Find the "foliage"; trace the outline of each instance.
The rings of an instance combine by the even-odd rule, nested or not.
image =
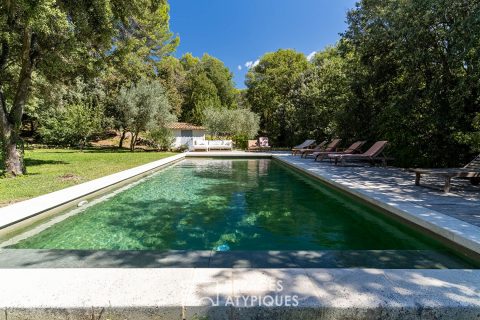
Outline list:
[[[330,47],[325,50],[316,54],[313,58],[310,66],[295,83],[289,97],[295,107],[293,115],[294,122],[293,123],[294,141],[304,141],[306,136],[321,140],[327,137],[332,137],[342,133],[343,127],[337,125],[344,112],[344,107],[349,104],[351,98],[351,94],[348,87],[348,80],[346,74],[347,65],[335,47]],[[347,135],[352,133],[347,127],[345,130]]]
[[[101,122],[102,110],[97,107],[91,108],[87,106],[79,104],[71,104],[73,105],[68,105],[60,111],[53,113],[47,117],[40,130],[40,134],[44,142],[51,145],[68,146],[79,146],[83,148],[87,143],[89,138],[93,135],[101,131]]]
[[[26,106],[30,107],[29,113],[35,113],[36,99],[41,98],[37,94],[41,93],[31,86],[38,82],[59,84],[80,74],[86,79],[94,78],[110,65],[105,82],[110,84],[108,92],[114,92],[119,88],[114,84],[122,81],[115,78],[130,79],[138,79],[146,73],[154,75],[154,61],[173,51],[178,43],[178,39],[172,37],[168,29],[168,6],[166,1],[150,0],[125,1],[83,0],[74,1],[58,0],[20,1],[5,0],[0,3],[0,137],[3,142],[2,154],[4,155],[6,171],[13,175],[22,175],[25,171],[21,154],[16,147],[20,139],[21,125]],[[28,98],[31,92],[35,94],[29,104]]]
[[[118,98],[117,105],[119,109],[118,113],[122,114],[122,118],[125,119],[125,128],[132,133],[132,137],[130,149],[133,151],[140,131],[154,131],[160,128],[164,128],[167,124],[176,120],[176,118],[172,111],[172,108],[168,101],[165,91],[158,81],[151,81],[143,79],[137,84],[130,87],[123,87],[120,91]]]
[[[179,60],[172,56],[168,56],[160,60],[157,64],[157,68],[158,78],[164,88],[165,88],[168,99],[177,117],[181,116],[183,103],[186,97],[183,93],[186,87],[186,73],[182,64]]]
[[[464,133],[460,132],[456,134],[456,139],[459,143],[463,144],[468,145],[471,147],[472,151],[477,153],[480,152],[480,113],[477,113],[472,123],[472,126],[474,131]]]
[[[202,124],[204,111],[208,107],[232,109],[237,107],[238,94],[233,82],[233,75],[223,62],[207,54],[203,55],[200,59],[187,53],[179,60],[171,56],[158,64],[158,77],[165,86],[170,101],[173,101],[176,113],[182,121],[190,122],[196,124]]]
[[[261,118],[261,127],[270,138],[276,143],[282,145],[293,143],[293,137],[295,129],[295,117],[294,119],[295,108],[289,96],[293,87],[298,80],[307,69],[308,65],[306,57],[301,53],[288,49],[266,54],[262,57],[258,65],[250,69],[247,75],[246,84],[248,88],[246,96],[254,112],[260,114]]]
[[[247,75],[247,99],[253,110],[261,115],[261,129],[277,144],[289,145],[308,138],[341,137],[347,143],[353,140],[389,140],[391,144],[390,152],[400,166],[457,166],[471,159],[471,151],[479,149],[479,127],[478,113],[480,109],[480,22],[478,18],[480,10],[480,1],[408,0],[362,0],[347,16],[348,28],[337,45],[318,53],[310,63],[292,50],[282,50],[264,55],[258,66],[251,69]]]
[[[101,132],[104,118],[103,113],[104,94],[102,86],[94,81],[87,83],[78,78],[73,83],[57,88],[61,89],[50,99],[38,102],[39,122],[39,133],[42,141],[48,144],[63,146],[85,146],[91,137]],[[43,107],[42,105],[51,101],[55,101],[55,107]]]
[[[471,131],[474,112],[479,110],[480,72],[478,65],[480,58],[480,22],[477,18],[480,11],[480,3],[476,1],[409,0],[400,2],[392,0],[386,1],[370,0],[360,2],[359,6],[348,15],[349,27],[343,38],[341,48],[350,66],[347,73],[354,99],[349,107],[350,119],[357,117],[363,121],[348,121],[350,127],[355,124],[357,132],[362,131],[358,126],[364,126],[365,138],[391,140],[392,149],[400,164],[435,166],[457,165],[470,157],[467,147],[458,143],[455,137],[458,133]],[[349,55],[354,55],[353,59],[348,59]]]
[[[174,141],[174,137],[172,131],[169,129],[164,127],[160,127],[155,129],[150,130],[147,134],[148,139],[152,140],[154,143],[155,147],[159,150],[165,151],[170,149]]]
[[[242,146],[246,145],[246,141],[256,136],[259,130],[260,117],[252,111],[245,109],[216,109],[211,107],[204,110],[204,120],[203,125],[206,127],[210,134],[216,137],[220,136],[229,137],[233,137],[234,141]]]

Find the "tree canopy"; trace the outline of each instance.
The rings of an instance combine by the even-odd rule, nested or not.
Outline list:
[[[38,77],[53,82],[80,75],[86,78],[92,77],[100,72],[108,62],[113,60],[115,69],[120,66],[122,76],[130,77],[132,69],[148,67],[148,61],[171,52],[179,42],[168,32],[168,3],[160,0],[135,0],[131,1],[119,0],[105,1],[101,0],[77,1],[51,0],[29,1],[19,1],[5,0],[0,3],[0,132],[4,167],[7,174],[16,175],[24,174],[25,170],[19,145],[22,120],[32,87],[32,77]]]
[[[286,50],[281,49],[276,52],[265,54],[260,60],[258,65],[250,69],[246,76],[247,94],[247,98],[251,106],[253,111],[261,115],[261,126],[265,132],[276,143],[283,145],[291,143],[294,132],[294,107],[289,96],[295,84],[302,75],[308,68],[308,63],[306,58],[303,54],[290,49]]]
[[[249,71],[246,82],[248,100],[254,110],[261,115],[262,129],[277,143],[291,145],[308,138],[342,137],[346,142],[356,140],[387,140],[391,142],[390,153],[396,158],[399,165],[456,166],[472,158],[472,150],[478,150],[478,139],[480,103],[480,1],[408,0],[362,0],[347,15],[348,27],[338,44],[316,54],[310,62],[292,50],[280,50],[275,53],[268,53],[260,60],[260,64]]]

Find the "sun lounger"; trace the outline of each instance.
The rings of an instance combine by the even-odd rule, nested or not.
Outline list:
[[[296,150],[295,154],[301,154],[303,158],[303,154],[306,152],[315,152],[323,150],[325,150],[325,146],[327,145],[328,141],[326,140],[324,141],[312,148],[301,148],[303,149]]]
[[[329,154],[341,155],[352,154],[357,154],[360,152],[361,148],[366,142],[367,141],[358,141],[354,143],[351,146],[346,149],[342,151],[332,152],[324,151],[320,152],[316,152],[312,154],[315,158],[315,161],[322,161]]]
[[[469,178],[472,184],[478,185],[480,181],[480,154],[475,159],[468,164],[462,168],[433,169],[422,169],[418,168],[408,169],[416,174],[415,185],[419,186],[420,184],[421,175],[424,174],[432,175],[444,178],[444,182],[445,182],[443,190],[446,193],[450,192],[451,186],[451,178]]]
[[[292,148],[292,155],[294,155],[298,154],[300,150],[310,148],[312,148],[315,143],[315,140],[305,140],[303,143]]]
[[[335,166],[339,163],[343,166],[348,161],[363,161],[371,163],[373,166],[378,160],[386,167],[388,158],[387,158],[382,154],[389,141],[378,141],[373,145],[365,152],[361,154],[337,154],[331,153],[327,156],[335,160]]]
[[[302,151],[302,157],[306,158],[311,154],[313,154],[319,152],[336,152],[337,149],[342,139],[334,139],[330,144],[322,149],[321,150],[321,151],[313,149],[307,149]]]

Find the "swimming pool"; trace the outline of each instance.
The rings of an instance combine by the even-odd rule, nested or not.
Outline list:
[[[290,169],[275,160],[267,159],[186,159],[116,191],[85,206],[61,213],[50,220],[6,241],[1,245],[10,249],[98,250],[117,251],[161,251],[182,250],[189,251],[268,252],[316,252],[331,253],[328,266],[357,267],[370,267],[372,261],[388,261],[387,267],[469,268],[476,267],[473,263],[456,254],[442,243],[421,232],[392,219],[380,211],[354,199],[311,178]]]

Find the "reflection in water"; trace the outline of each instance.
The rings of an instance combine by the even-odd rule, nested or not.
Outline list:
[[[55,225],[13,246],[19,248],[145,250],[210,250],[226,244],[230,250],[436,250],[444,250],[439,244],[408,228],[395,222],[388,220],[376,211],[308,178],[294,172],[271,160],[220,160],[197,159],[187,160],[163,170],[140,183]]]

